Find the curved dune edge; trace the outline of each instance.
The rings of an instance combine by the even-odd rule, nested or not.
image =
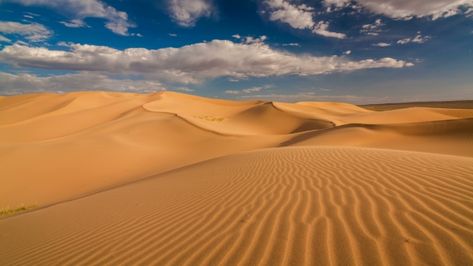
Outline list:
[[[336,147],[290,147],[254,151],[218,158],[84,198],[6,219],[0,220],[0,265],[21,264],[127,264],[218,265],[349,265],[353,264],[364,265],[469,265],[473,260],[473,158],[375,149]]]
[[[465,119],[460,119],[440,121],[376,125],[368,124],[348,124],[328,129],[323,130],[302,132],[285,139],[279,146],[325,146],[336,145],[360,147],[382,148],[386,149],[415,151],[455,155],[462,156],[473,157],[473,118],[467,118]]]
[[[147,111],[157,113],[171,113],[202,129],[225,135],[237,135],[241,136],[250,135],[280,135],[296,133],[311,130],[317,130],[330,128],[335,126],[334,122],[319,118],[318,119],[300,115],[294,112],[289,112],[280,108],[274,102],[236,102],[226,101],[222,102],[214,100],[196,102],[195,98],[192,102],[186,102],[188,108],[183,108],[181,102],[176,106],[171,105],[176,102],[168,103],[169,99],[164,100],[160,99],[143,105],[142,107]]]

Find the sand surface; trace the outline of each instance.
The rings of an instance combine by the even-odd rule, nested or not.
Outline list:
[[[343,103],[315,102],[287,103],[278,102],[217,100],[169,92],[145,94],[92,92],[78,92],[66,94],[30,94],[0,98],[0,208],[6,210],[28,205],[28,210],[0,217],[0,265],[127,264],[192,265],[473,265],[473,109],[414,107],[382,111],[374,111]]]
[[[452,101],[422,102],[395,103],[374,104],[364,105],[362,106],[365,108],[378,111],[391,110],[410,107],[425,107],[444,108],[465,109],[469,109],[473,108],[473,100],[455,100],[457,101]]]

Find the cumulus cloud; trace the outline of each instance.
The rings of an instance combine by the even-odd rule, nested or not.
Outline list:
[[[417,35],[411,38],[406,38],[398,40],[397,43],[398,44],[405,45],[403,44],[414,43],[421,44],[426,42],[432,38],[429,36],[424,36],[419,32],[418,31]]]
[[[210,17],[215,11],[214,5],[211,0],[169,0],[169,9],[171,17],[180,25],[185,27],[189,27],[194,26],[198,19],[202,17]]]
[[[134,27],[133,23],[129,22],[127,13],[117,10],[113,7],[99,0],[5,0],[3,1],[16,3],[28,6],[45,6],[56,10],[62,13],[74,17],[71,21],[63,24],[69,27],[79,27],[87,25],[82,21],[87,18],[102,18],[107,20],[105,27],[115,33],[121,35],[127,36],[129,28]]]
[[[263,91],[264,90],[266,90],[272,87],[271,85],[267,85],[263,86],[257,86],[243,89],[237,90],[225,90],[225,93],[228,94],[233,95],[250,94]]]
[[[259,37],[257,37],[247,36],[242,38],[243,42],[243,43],[248,44],[260,44],[264,43],[267,39],[267,36],[263,35]]]
[[[413,17],[431,17],[432,19],[436,19],[451,16],[460,13],[463,8],[473,7],[473,0],[393,0],[355,0],[355,2],[370,11],[378,14],[382,14],[389,17],[399,19],[409,19]],[[325,4],[329,6],[341,6],[349,4],[352,0],[324,0]]]
[[[362,33],[373,36],[378,36],[381,31],[381,27],[385,25],[382,21],[381,19],[377,19],[374,23],[370,24],[366,24],[362,26],[361,30],[361,34]]]
[[[270,17],[269,17],[271,21],[278,21],[289,24],[292,27],[296,29],[312,29],[316,23],[313,20],[313,8],[307,6],[303,4],[297,5],[292,4],[286,0],[266,0],[265,3],[269,7],[270,13]]]
[[[296,29],[309,29],[314,33],[326,37],[342,39],[346,38],[346,34],[334,32],[329,31],[329,23],[325,21],[321,21],[317,23],[313,20],[314,13],[314,9],[304,4],[297,5],[293,4],[286,0],[265,0],[264,4],[268,7],[269,19],[272,21],[276,21],[280,22],[285,23]]]
[[[328,7],[333,6],[339,8],[344,7],[350,4],[351,0],[324,0],[325,5],[330,6]]]
[[[391,43],[380,42],[372,45],[374,46],[383,48],[388,47],[392,45]]]
[[[104,46],[69,44],[69,50],[53,50],[42,47],[33,47],[17,44],[4,47],[0,52],[0,61],[19,67],[28,67],[77,71],[92,71],[100,73],[129,74],[138,74],[149,77],[182,83],[197,83],[203,80],[220,77],[229,77],[238,78],[292,75],[306,76],[374,68],[400,68],[412,66],[414,64],[404,61],[391,58],[371,59],[352,61],[342,56],[316,56],[295,54],[284,51],[276,50],[263,43],[236,43],[225,40],[213,40],[213,41],[184,46],[179,48],[165,48],[154,50],[142,48],[132,48],[120,50]]]
[[[332,32],[328,30],[329,26],[329,23],[324,21],[321,21],[314,27],[313,32],[326,37],[330,37],[340,39],[344,39],[346,38],[346,34],[342,33]]]
[[[43,41],[52,36],[52,32],[42,25],[37,23],[25,24],[20,23],[16,22],[10,22],[0,21],[0,33],[8,35],[19,35],[32,42],[38,42]]]
[[[48,76],[41,76],[25,73],[15,74],[0,72],[0,94],[14,94],[38,91],[63,91],[86,90],[97,90],[134,91],[145,92],[150,91],[163,90],[164,88],[162,84],[156,81],[125,79],[114,79],[102,74],[82,72],[78,73],[58,75]]]

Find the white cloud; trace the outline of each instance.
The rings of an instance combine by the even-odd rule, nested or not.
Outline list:
[[[2,35],[0,35],[0,42],[11,42],[11,40]]]
[[[398,40],[397,43],[398,44],[402,45],[410,43],[414,43],[421,44],[426,42],[432,38],[429,36],[424,36],[419,32],[418,31],[417,35],[411,38],[406,38]]]
[[[301,5],[295,5],[290,3],[286,0],[266,0],[265,3],[269,7],[270,13],[270,17],[269,17],[271,21],[278,21],[289,24],[292,27],[298,29],[312,29],[316,23],[313,20],[313,9],[303,4]]]
[[[355,0],[356,3],[375,13],[384,15],[392,18],[403,19],[409,19],[413,17],[431,17],[432,19],[436,19],[451,16],[460,13],[462,8],[473,7],[473,0]],[[326,5],[341,6],[349,4],[352,0],[324,0]]]
[[[52,50],[42,47],[33,47],[17,44],[4,47],[0,52],[0,61],[19,67],[28,67],[76,71],[92,71],[100,73],[127,74],[140,75],[155,79],[171,81],[182,83],[197,83],[207,79],[222,77],[229,77],[238,78],[292,75],[306,76],[374,68],[402,68],[414,65],[408,62],[391,58],[373,59],[368,59],[357,61],[351,61],[344,57],[336,56],[313,56],[305,54],[297,54],[276,50],[263,43],[236,43],[225,40],[213,40],[213,41],[184,46],[179,48],[165,48],[154,50],[142,48],[132,48],[120,50],[104,46],[69,44],[69,50]]]
[[[313,19],[314,13],[314,9],[304,4],[299,5],[293,4],[286,0],[265,0],[264,4],[265,3],[268,8],[269,16],[270,21],[277,21],[288,24],[293,28],[298,29],[309,29],[314,33],[326,37],[342,39],[346,38],[346,34],[334,32],[329,31],[329,22],[323,21],[316,23]]]
[[[77,28],[86,27],[87,25],[83,20],[79,19],[73,19],[69,21],[61,21],[60,23],[67,27],[73,28]]]
[[[329,6],[334,6],[338,8],[346,6],[352,1],[350,0],[324,0],[325,5]]]
[[[248,44],[260,44],[264,43],[267,39],[267,36],[263,35],[259,37],[257,37],[247,36],[243,38],[243,43]]]
[[[397,44],[399,44],[403,45],[411,42],[411,38],[403,38],[405,39],[401,39],[397,41]]]
[[[34,42],[38,42],[43,41],[52,36],[52,32],[42,25],[37,23],[25,24],[14,22],[0,22],[0,33],[11,35],[17,35],[21,36],[30,41]]]
[[[374,23],[370,24],[366,24],[362,26],[361,31],[361,33],[368,34],[366,35],[378,36],[381,31],[381,27],[385,25],[382,21],[381,19],[377,19]]]
[[[66,15],[69,15],[73,17],[72,21],[63,24],[70,27],[77,27],[87,25],[82,21],[87,18],[102,18],[107,20],[105,27],[117,34],[127,36],[129,28],[134,27],[133,23],[129,22],[127,13],[117,10],[113,7],[99,0],[3,0],[5,1],[12,2],[28,6],[45,6],[56,10]]]
[[[284,46],[289,47],[287,46],[292,47],[300,47],[300,44],[298,43],[283,43],[282,46]]]
[[[340,39],[344,39],[347,37],[346,34],[342,33],[332,32],[328,30],[329,26],[329,23],[324,21],[321,21],[314,27],[313,32],[323,36],[328,37]]]
[[[372,45],[374,46],[383,48],[388,47],[392,45],[391,43],[380,42]]]
[[[264,86],[257,86],[243,89],[237,90],[225,90],[225,93],[228,94],[235,95],[246,94],[250,94],[263,91],[264,90],[266,90],[272,87],[272,85],[266,85]]]
[[[209,17],[216,11],[211,0],[169,0],[169,10],[172,18],[180,25],[185,27],[189,27],[194,26],[198,19],[202,17]]]
[[[353,52],[350,50],[348,50],[342,53],[345,55],[349,55]]]
[[[70,74],[47,76],[40,76],[26,73],[14,74],[0,72],[0,94],[14,94],[38,91],[63,91],[86,90],[95,90],[136,91],[143,92],[150,91],[163,90],[164,88],[162,84],[156,81],[124,79],[114,79],[102,74],[83,72]]]

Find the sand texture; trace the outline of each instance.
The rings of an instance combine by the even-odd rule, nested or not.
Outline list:
[[[0,218],[0,265],[336,265],[473,265],[473,109],[454,109],[411,106],[394,110],[374,111],[346,103],[308,102],[294,103],[220,100],[167,92],[146,94],[89,92],[64,94],[30,94],[0,98],[0,209],[5,210]]]

